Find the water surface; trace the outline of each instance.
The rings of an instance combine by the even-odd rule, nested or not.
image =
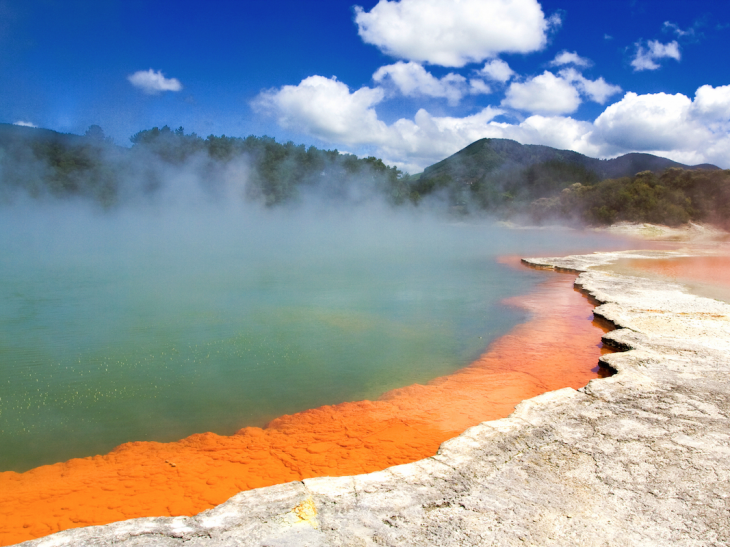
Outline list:
[[[501,254],[546,255],[621,246],[614,239],[568,231],[510,231],[485,224],[463,224],[371,211],[323,214],[220,209],[99,213],[79,208],[51,206],[30,210],[5,209],[0,217],[0,380],[0,470],[22,471],[43,464],[106,452],[122,442],[141,440],[172,441],[203,430],[227,435],[245,426],[261,426],[276,417],[328,404],[376,398],[387,390],[445,375],[472,362],[489,342],[526,318],[526,311],[500,304],[503,298],[527,292],[541,277],[541,272],[511,270],[494,260]]]

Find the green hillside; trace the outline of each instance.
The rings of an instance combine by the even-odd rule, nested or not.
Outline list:
[[[691,221],[712,223],[730,230],[730,170],[708,169],[686,169],[671,167],[658,174],[647,170],[630,177],[608,179],[592,185],[574,184],[551,197],[541,198],[530,203],[528,210],[531,217],[538,221],[561,219],[569,219],[595,225],[606,225],[621,221],[654,223],[675,226]]]
[[[553,196],[573,184],[593,185],[602,180],[630,176],[642,171],[660,172],[670,168],[717,170],[716,166],[708,165],[690,167],[667,159],[647,154],[629,154],[609,160],[595,159],[573,151],[561,150],[539,145],[523,145],[508,139],[480,139],[453,155],[427,168],[411,185],[413,199],[417,201],[434,194],[444,197],[454,206],[467,210],[501,210],[519,207],[538,199]]]

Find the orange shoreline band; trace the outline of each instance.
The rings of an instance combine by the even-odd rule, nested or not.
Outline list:
[[[631,259],[627,261],[628,265],[633,268],[677,280],[689,280],[727,287],[730,287],[730,256],[696,256],[692,257],[681,257],[665,259]]]
[[[425,385],[413,385],[388,392],[375,401],[349,402],[276,418],[264,429],[247,427],[228,437],[203,432],[172,443],[134,442],[121,445],[108,454],[43,466],[22,473],[0,472],[0,545],[5,546],[75,527],[103,524],[138,517],[193,515],[220,504],[241,491],[318,476],[337,476],[367,473],[434,455],[442,442],[479,423],[508,416],[520,401],[562,387],[580,388],[597,375],[597,361],[603,350],[599,340],[605,329],[592,322],[592,304],[573,288],[574,275],[551,273],[530,295],[509,299],[507,303],[530,310],[531,319],[495,341],[477,361],[451,375],[438,378]]]

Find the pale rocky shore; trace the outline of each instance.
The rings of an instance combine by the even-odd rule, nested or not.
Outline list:
[[[681,285],[590,269],[623,258],[684,256],[688,253],[653,251],[607,253],[559,258],[525,259],[533,267],[581,272],[575,284],[601,304],[593,312],[618,327],[604,336],[604,342],[624,351],[601,357],[617,374],[609,378],[594,380],[578,391],[566,388],[522,402],[509,418],[481,424],[444,443],[435,457],[355,477],[317,478],[240,493],[222,505],[193,517],[142,518],[109,525],[69,530],[21,545],[44,547],[73,545],[291,546],[450,545],[713,546],[730,545],[730,303],[689,294]]]

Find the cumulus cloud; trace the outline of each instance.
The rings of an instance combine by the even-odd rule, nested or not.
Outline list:
[[[453,117],[434,117],[424,109],[420,109],[412,120],[402,118],[389,126],[386,140],[378,144],[378,151],[386,158],[392,158],[391,163],[411,172],[417,172],[429,165],[450,155],[474,141],[485,136],[484,131],[496,116],[503,114],[502,110],[491,107],[487,107],[477,113],[463,118]]]
[[[714,88],[708,85],[703,85],[696,92],[692,110],[693,117],[721,128],[730,122],[730,85]]]
[[[726,168],[729,164],[728,159],[730,152],[730,86],[714,87],[706,85],[697,89],[694,100],[682,94],[667,94],[663,93],[639,95],[628,92],[622,100],[608,107],[595,121],[594,141],[600,141],[606,149],[643,151],[667,156],[686,163],[712,162]]]
[[[505,98],[501,105],[533,113],[544,114],[562,114],[574,112],[582,102],[577,89],[568,81],[549,72],[545,72],[522,83],[514,81],[507,90]]]
[[[510,138],[525,144],[536,144],[545,145],[560,149],[573,150],[594,157],[601,156],[601,148],[590,141],[592,126],[590,122],[576,120],[570,117],[533,115],[518,124],[501,124],[502,138]]]
[[[610,105],[592,123],[559,116],[549,117],[533,116],[516,125],[505,127],[505,133],[518,136],[517,140],[569,149],[596,157],[612,157],[631,152],[644,152],[666,157],[687,164],[712,163],[724,168],[730,167],[730,86],[714,87],[705,84],[697,90],[693,99],[682,94],[646,94],[626,93],[620,101]]]
[[[514,72],[507,63],[499,59],[495,59],[485,63],[484,67],[478,71],[480,74],[491,80],[504,83],[510,80],[514,74]]]
[[[385,123],[379,120],[373,107],[384,99],[385,93],[382,88],[370,88],[364,87],[351,93],[348,86],[334,78],[328,78],[314,75],[305,79],[297,86],[288,85],[261,93],[252,103],[255,110],[268,113],[275,116],[282,127],[299,130],[328,142],[341,142],[350,145],[362,144],[367,141],[377,141],[386,129]],[[362,135],[367,135],[364,141]]]
[[[559,75],[565,80],[575,84],[579,90],[591,100],[600,104],[605,104],[610,97],[622,91],[621,87],[607,83],[601,76],[596,80],[590,80],[586,78],[576,70],[572,68],[560,70]]]
[[[366,43],[373,44],[386,54],[402,59],[451,67],[461,67],[468,63],[482,61],[504,52],[527,53],[540,50],[546,45],[548,28],[559,24],[559,18],[546,19],[537,0],[381,0],[368,12],[357,5],[355,19],[359,34]]]
[[[28,121],[17,121],[13,123],[13,125],[27,127],[35,128],[38,127],[38,126]]]
[[[469,82],[470,90],[470,94],[474,95],[483,94],[488,94],[492,91],[490,87],[487,83],[480,79],[470,79]]]
[[[563,149],[570,149],[594,156],[600,155],[600,147],[590,142],[592,124],[567,117],[533,115],[519,123],[498,122],[494,119],[505,111],[488,106],[476,114],[462,118],[433,116],[424,109],[419,110],[413,120],[401,119],[389,126],[387,141],[378,144],[378,153],[390,163],[414,173],[454,153],[480,138],[507,138],[526,144],[541,144]]]
[[[458,74],[450,73],[439,79],[424,69],[423,65],[413,62],[404,62],[400,61],[394,64],[381,67],[374,73],[373,78],[376,82],[381,83],[389,81],[393,83],[404,96],[412,97],[425,96],[429,97],[446,98],[451,105],[457,104],[466,93],[489,92],[489,90],[484,82],[478,83],[473,81],[469,86],[466,78]]]
[[[562,66],[570,64],[580,67],[588,67],[592,65],[592,62],[588,59],[580,56],[575,52],[569,52],[565,50],[556,55],[556,57],[550,62],[550,66]]]
[[[182,90],[183,86],[177,78],[166,78],[161,71],[154,71],[151,68],[146,71],[138,71],[128,76],[128,81],[136,87],[149,94],[155,94],[166,91],[171,91],[176,92]]]
[[[636,45],[637,49],[634,59],[630,62],[635,71],[652,70],[660,69],[660,65],[655,61],[665,58],[671,58],[680,61],[681,57],[678,41],[674,41],[664,44],[654,40],[650,40],[646,48],[639,41]]]
[[[412,119],[402,118],[388,126],[378,118],[374,107],[384,99],[384,90],[364,88],[352,92],[344,83],[331,78],[311,76],[296,86],[285,86],[263,92],[253,103],[255,109],[275,117],[284,128],[298,130],[336,146],[344,144],[353,148],[364,145],[391,164],[414,173],[483,137],[510,138],[526,143],[547,144],[561,148],[574,148],[579,145],[587,152],[594,152],[597,148],[584,140],[590,123],[573,120],[569,118],[533,116],[518,124],[496,122],[495,118],[505,113],[501,108],[487,107],[472,115],[464,117],[434,116],[424,109],[420,109]]]
[[[597,133],[603,141],[620,149],[651,150],[675,148],[689,136],[678,129],[686,124],[687,115],[692,102],[689,98],[682,94],[670,95],[662,93],[639,95],[629,91],[622,100],[609,106],[595,121]]]
[[[414,172],[433,162],[434,158],[443,158],[479,138],[479,129],[504,111],[489,106],[476,114],[463,118],[433,117],[424,109],[419,110],[413,120],[401,118],[389,126],[379,119],[374,107],[386,97],[383,88],[362,88],[353,92],[343,83],[333,78],[311,75],[296,86],[287,86],[262,92],[252,103],[253,108],[259,112],[274,116],[282,127],[297,130],[337,146],[344,144],[350,147],[364,146],[373,149],[390,163]]]
[[[574,150],[595,157],[613,157],[631,152],[647,152],[688,164],[712,163],[723,168],[730,168],[730,85],[715,87],[704,85],[697,89],[694,98],[679,94],[646,94],[626,93],[621,100],[607,107],[594,122],[576,120],[569,117],[534,115],[519,123],[514,124],[491,121],[481,128],[482,136],[511,138],[526,144],[543,144],[559,148]]]
[[[626,93],[621,100],[607,107],[594,122],[577,120],[568,116],[535,114],[519,122],[502,121],[506,112],[500,108],[488,107],[470,116],[462,117],[434,116],[422,108],[412,119],[402,118],[389,125],[379,119],[375,108],[386,94],[381,88],[364,88],[354,91],[335,79],[312,75],[297,86],[288,86],[263,92],[254,102],[254,107],[275,117],[283,127],[301,131],[336,146],[346,144],[353,150],[365,148],[391,164],[412,172],[417,172],[481,138],[509,138],[525,144],[540,144],[577,151],[595,157],[611,157],[630,152],[648,152],[690,164],[710,162],[725,168],[730,166],[730,87],[701,86],[693,99],[682,95]],[[551,74],[553,78],[568,82]]]

